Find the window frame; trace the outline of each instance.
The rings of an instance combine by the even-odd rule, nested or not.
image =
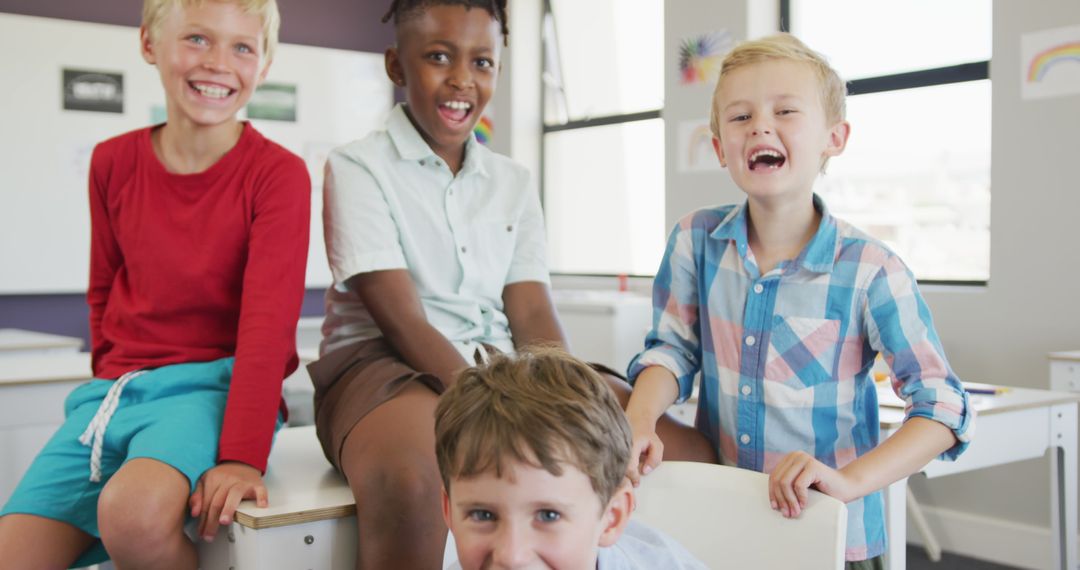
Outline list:
[[[989,71],[990,67],[990,59],[953,65],[856,79],[846,81],[848,97],[869,94],[984,80],[992,81]],[[989,274],[986,280],[949,280],[916,278],[919,285],[932,285],[974,287],[986,287],[989,282]],[[791,0],[779,0],[778,28],[782,32],[790,32],[791,14]]]
[[[663,107],[630,113],[592,117],[585,119],[569,120],[563,123],[548,125],[545,115],[547,108],[549,85],[542,79],[540,102],[540,114],[541,128],[539,156],[540,160],[540,168],[537,174],[541,204],[546,206],[546,182],[544,173],[546,160],[546,147],[547,135],[551,133],[630,123],[640,121],[658,119],[662,120]],[[565,272],[548,269],[552,276],[583,277],[615,277],[621,275],[652,278],[656,275],[628,273],[624,274]],[[547,32],[545,28],[549,19],[554,20],[554,10],[550,0],[543,0],[541,23],[541,43],[546,42]],[[549,51],[546,45],[541,50],[541,73],[545,74],[549,67]],[[552,23],[552,33],[556,35],[556,57],[562,57],[556,31]]]

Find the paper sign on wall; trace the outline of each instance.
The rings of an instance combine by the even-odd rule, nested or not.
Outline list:
[[[63,109],[123,114],[124,93],[123,74],[65,68],[62,72],[63,94]]]
[[[1021,38],[1021,94],[1024,99],[1033,99],[1057,97],[1080,93],[1080,25],[1046,30],[1024,34]]]
[[[677,158],[676,163],[678,172],[700,172],[722,170],[712,145],[712,136],[708,118],[694,120],[683,121],[678,124],[677,145]]]

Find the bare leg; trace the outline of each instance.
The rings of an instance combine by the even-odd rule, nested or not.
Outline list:
[[[402,568],[440,568],[447,532],[441,513],[440,491],[441,483],[434,452],[434,413],[439,397],[423,385],[413,382],[396,396],[367,415],[353,428],[345,440],[341,457],[341,467],[356,499],[359,537],[357,569]]]
[[[9,514],[0,518],[0,570],[19,570],[27,568],[58,569],[68,568],[82,553],[94,543],[95,538],[72,525],[40,516],[24,514]]]
[[[694,427],[683,424],[669,414],[664,414],[657,422],[657,435],[663,443],[663,460],[690,461],[709,463],[720,463],[715,449],[706,437]],[[625,409],[629,401],[632,387],[620,378],[605,374],[605,378],[619,400],[621,406]]]
[[[98,522],[102,540],[117,568],[162,569],[198,568],[197,550],[183,531],[190,488],[187,478],[175,468],[156,460],[136,457],[122,466],[103,488],[98,504]]]

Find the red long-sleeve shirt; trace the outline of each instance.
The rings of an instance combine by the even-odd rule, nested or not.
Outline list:
[[[94,376],[115,379],[127,371],[236,356],[219,444],[218,461],[237,460],[265,471],[278,409],[285,409],[281,397],[281,381],[297,367],[295,331],[303,295],[310,220],[310,181],[303,160],[258,133],[248,122],[235,146],[213,166],[200,174],[180,175],[167,172],[154,153],[148,127],[99,143],[92,155],[90,177],[91,257],[88,295]]]

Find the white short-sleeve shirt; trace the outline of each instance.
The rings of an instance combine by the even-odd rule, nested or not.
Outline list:
[[[502,291],[507,284],[526,281],[549,283],[544,226],[539,197],[526,168],[468,138],[463,166],[456,177],[431,149],[410,121],[402,104],[391,111],[384,129],[334,150],[328,157],[325,178],[323,220],[328,257],[335,284],[327,291],[321,355],[358,341],[383,336],[359,296],[342,285],[348,278],[364,272],[407,268],[430,321],[470,363],[478,341],[490,344],[506,352],[513,351],[508,320],[503,310]]]

